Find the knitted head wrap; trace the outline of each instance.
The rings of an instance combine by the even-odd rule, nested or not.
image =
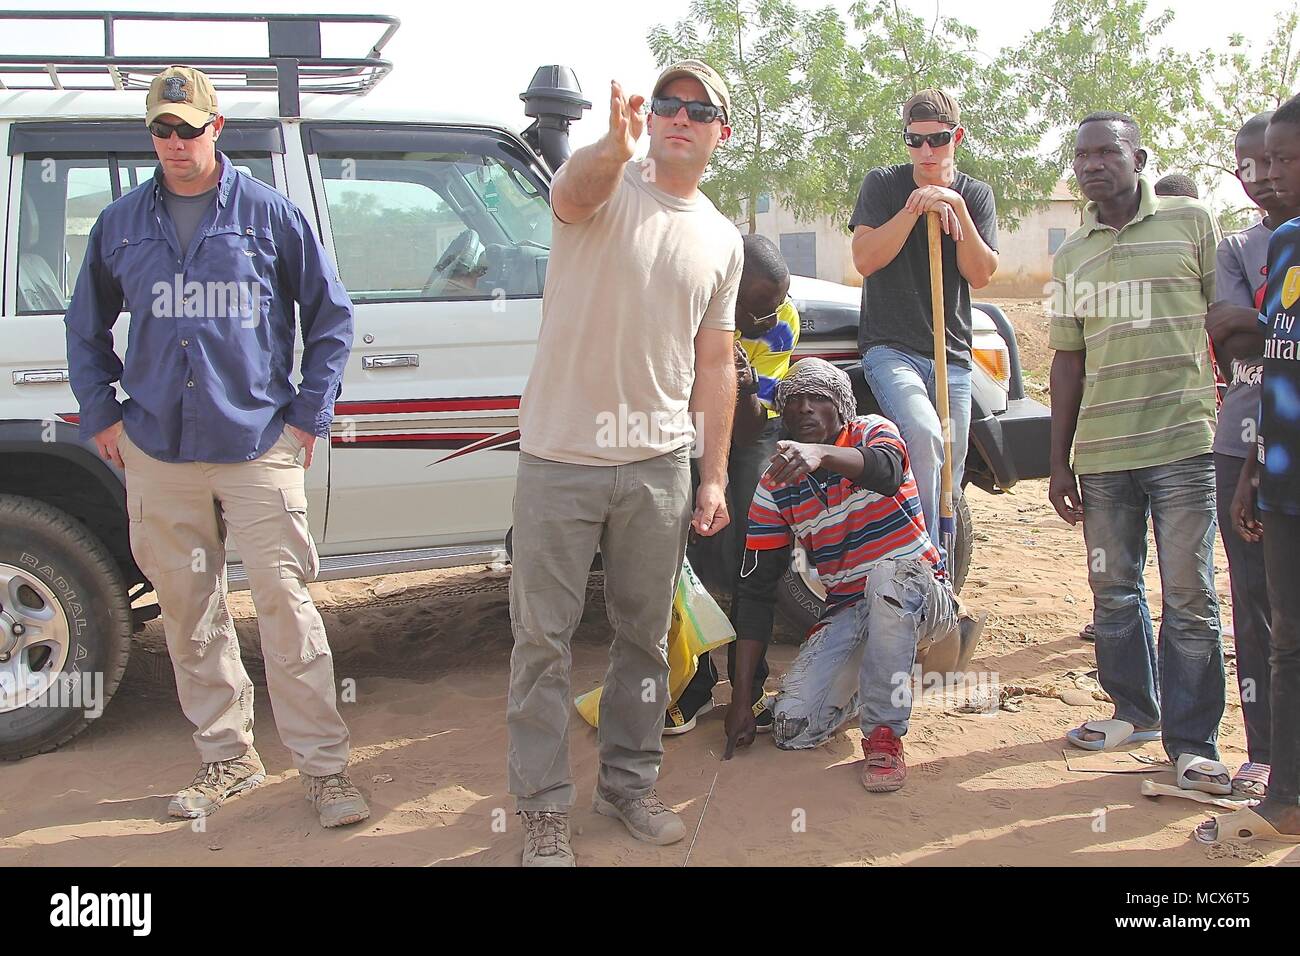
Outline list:
[[[834,403],[843,423],[847,423],[857,416],[857,404],[849,377],[842,369],[820,358],[807,357],[791,365],[786,375],[777,385],[775,404],[778,411],[783,411],[787,402],[798,394],[810,394],[828,398]]]

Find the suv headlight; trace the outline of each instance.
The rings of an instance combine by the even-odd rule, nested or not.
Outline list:
[[[1010,371],[1009,351],[1001,336],[994,330],[983,330],[977,329],[973,332],[972,347],[972,357],[1004,391],[1009,391]]]

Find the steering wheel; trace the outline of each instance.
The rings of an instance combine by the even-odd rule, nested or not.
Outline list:
[[[484,246],[475,230],[467,228],[458,234],[446,248],[434,267],[422,290],[422,297],[433,297],[441,293],[451,279],[457,275],[471,273],[477,269],[484,253]]]

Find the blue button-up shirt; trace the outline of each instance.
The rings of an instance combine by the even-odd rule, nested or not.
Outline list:
[[[80,434],[87,440],[121,419],[133,443],[151,456],[167,462],[198,461],[224,463],[252,460],[271,448],[287,423],[312,434],[327,436],[353,336],[352,305],[337,274],[301,210],[278,192],[238,170],[218,151],[221,174],[214,206],[185,250],[180,249],[175,228],[162,200],[162,172],[106,207],[91,230],[86,255],[65,320],[70,381],[80,406]],[[301,386],[291,384],[295,334],[294,303],[298,302],[304,348]],[[124,365],[114,353],[112,329],[123,308],[131,314]],[[130,398],[119,404],[112,384],[119,380]]]

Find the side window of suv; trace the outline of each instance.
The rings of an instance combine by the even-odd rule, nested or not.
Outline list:
[[[355,302],[372,302],[529,297],[541,295],[551,238],[551,212],[546,200],[526,177],[497,157],[451,153],[388,153],[362,155],[318,154],[340,277]]]
[[[42,155],[28,154],[24,157],[18,224],[18,314],[60,313],[66,310],[83,263],[90,231],[104,206],[152,177],[158,160],[151,154],[117,154],[101,155],[70,153]],[[269,184],[273,184],[272,162],[268,154],[231,154],[230,159],[239,168]]]

